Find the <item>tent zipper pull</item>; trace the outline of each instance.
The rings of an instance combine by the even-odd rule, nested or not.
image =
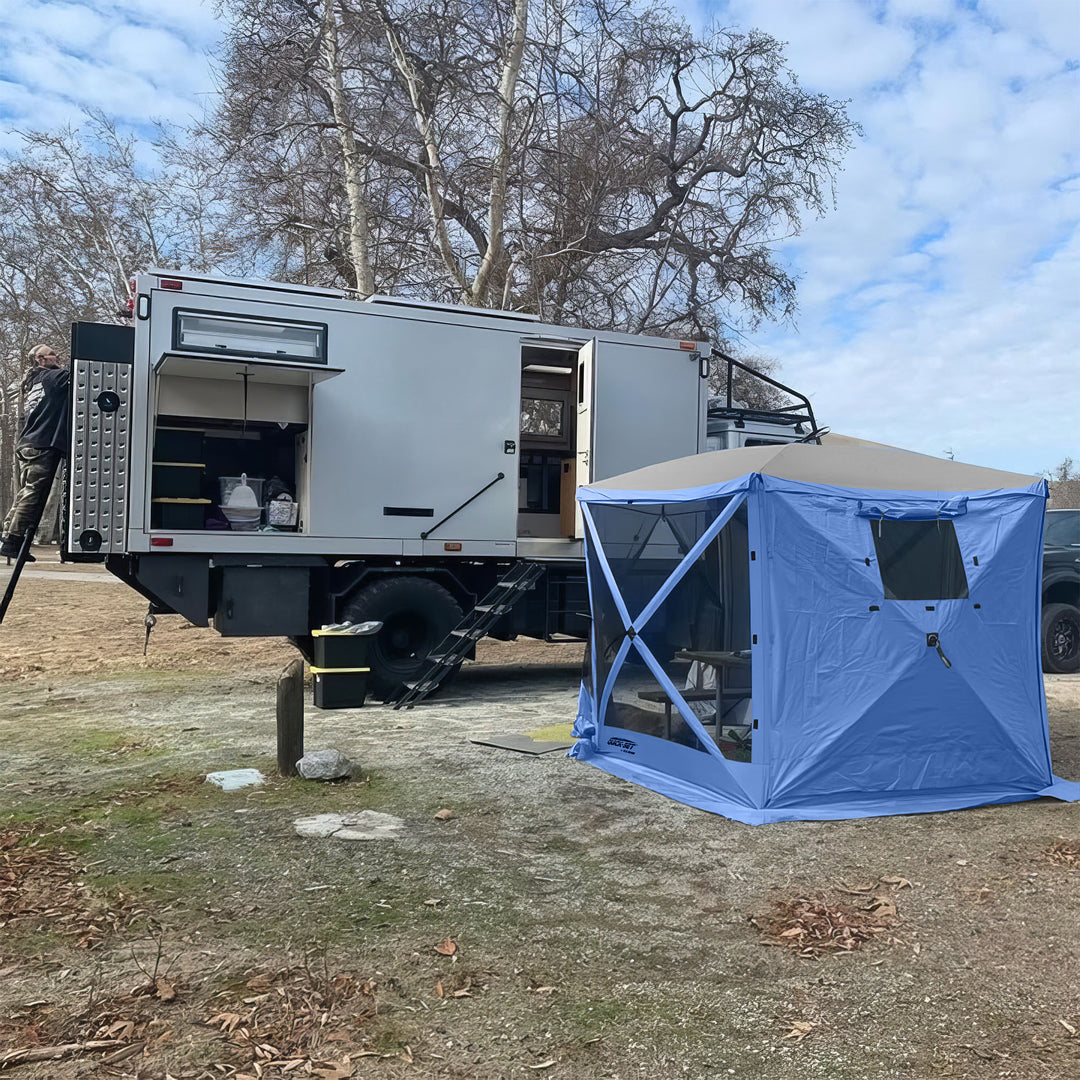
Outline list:
[[[944,665],[949,669],[953,666],[945,654],[940,643],[939,636],[937,633],[928,633],[926,637],[926,646],[935,648]]]

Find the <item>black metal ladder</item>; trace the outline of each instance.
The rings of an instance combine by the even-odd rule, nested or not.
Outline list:
[[[543,574],[545,569],[541,563],[521,561],[514,564],[503,578],[467,613],[459,624],[439,644],[427,658],[428,667],[417,681],[405,684],[404,690],[394,704],[395,709],[410,708],[434,691],[461,663],[479,640],[483,638],[499,619],[510,611]]]

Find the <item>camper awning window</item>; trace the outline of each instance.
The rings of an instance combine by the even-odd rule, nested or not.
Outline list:
[[[326,326],[282,320],[267,320],[213,313],[176,310],[174,317],[173,347],[177,350],[226,354],[275,360],[290,360],[314,364],[326,364]]]
[[[154,365],[157,375],[242,382],[246,374],[250,383],[274,384],[305,387],[312,383],[324,381],[342,373],[344,369],[327,367],[313,368],[305,364],[264,361],[248,363],[229,358],[195,358],[166,354]]]

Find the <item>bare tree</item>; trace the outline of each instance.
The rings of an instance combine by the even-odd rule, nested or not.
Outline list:
[[[104,118],[92,115],[81,129],[24,133],[22,151],[0,162],[0,505],[7,507],[13,494],[13,450],[20,424],[21,384],[29,348],[44,339],[63,352],[74,321],[117,321],[126,308],[131,274],[151,266],[211,269],[236,257],[226,239],[206,165],[190,155],[164,131],[155,148],[121,133]]]
[[[1072,458],[1067,456],[1058,466],[1047,472],[1046,477],[1049,483],[1050,496],[1049,507],[1055,509],[1080,509],[1080,468]]]
[[[721,334],[725,325],[792,314],[796,285],[773,254],[777,242],[798,232],[803,212],[823,213],[830,201],[832,178],[856,131],[841,102],[805,92],[786,67],[781,46],[765,34],[716,30],[698,37],[666,8],[641,0],[220,0],[232,24],[223,53],[221,108],[203,133],[220,147],[232,196],[279,272],[303,278],[539,312],[547,318],[651,332]],[[372,277],[357,272],[357,246],[365,243]]]

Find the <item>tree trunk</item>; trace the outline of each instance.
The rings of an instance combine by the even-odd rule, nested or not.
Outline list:
[[[475,305],[483,305],[486,300],[492,273],[503,252],[504,227],[507,191],[507,178],[511,157],[511,141],[517,83],[522,61],[527,24],[529,0],[515,0],[513,28],[499,87],[499,103],[498,144],[492,172],[489,213],[488,245],[466,300]]]
[[[327,76],[326,88],[331,100],[335,124],[342,152],[344,183],[349,209],[349,254],[355,277],[355,288],[365,296],[375,292],[375,287],[370,255],[368,215],[364,189],[364,163],[357,144],[349,116],[340,60],[336,0],[323,0],[322,52]]]

